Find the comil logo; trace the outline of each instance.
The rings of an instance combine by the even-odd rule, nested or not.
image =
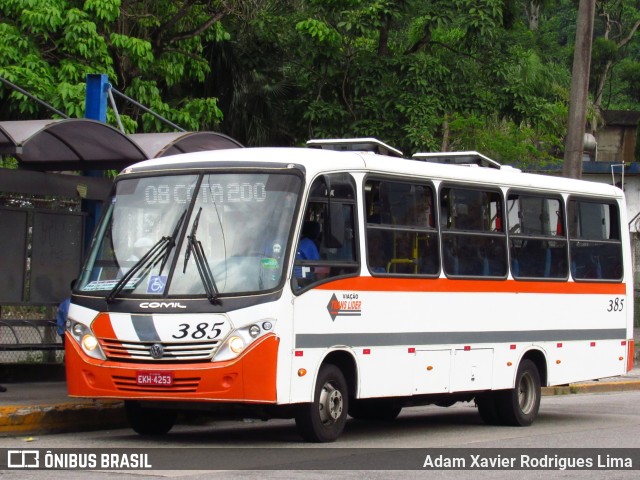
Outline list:
[[[40,460],[39,458],[40,454],[38,450],[8,450],[7,455],[7,464],[8,468],[39,468],[40,464]]]
[[[148,309],[169,308],[173,308],[186,309],[187,307],[183,305],[179,302],[143,302],[139,304],[140,308]]]

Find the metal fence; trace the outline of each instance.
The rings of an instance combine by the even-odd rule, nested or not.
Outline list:
[[[0,306],[0,363],[62,363],[64,356],[62,340],[56,331],[56,321],[57,305],[31,305],[29,306]]]
[[[62,341],[56,331],[56,318],[58,303],[69,294],[70,281],[77,275],[82,257],[85,215],[81,213],[81,198],[0,192],[0,224],[4,230],[0,240],[0,323],[0,364],[61,363],[64,357]]]

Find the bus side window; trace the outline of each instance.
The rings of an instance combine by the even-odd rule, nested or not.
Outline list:
[[[333,174],[317,178],[311,186],[309,200],[305,208],[300,236],[297,244],[292,279],[293,289],[297,291],[336,277],[355,274],[359,271],[356,243],[355,194],[355,183],[349,174]]]
[[[507,203],[508,212],[509,246],[512,274],[516,279],[533,278],[564,279],[568,278],[567,249],[567,243],[564,226],[564,218],[561,198],[546,197],[525,193],[509,193]]]
[[[622,250],[619,214],[617,204],[611,203],[604,203],[589,199],[580,199],[571,197],[568,208],[570,247],[570,260],[572,276],[577,280],[598,280],[621,281],[623,277],[622,264]]]
[[[438,275],[440,267],[437,229],[435,224],[433,187],[425,182],[421,183],[405,181],[392,181],[385,179],[368,179],[365,184],[365,191],[367,219],[366,224],[367,262],[371,275],[403,275],[434,276]]]
[[[443,260],[444,271],[448,276],[479,277],[507,277],[507,267],[506,236],[503,227],[503,200],[500,192],[460,187],[443,187],[440,192],[440,205],[443,210],[441,219]]]

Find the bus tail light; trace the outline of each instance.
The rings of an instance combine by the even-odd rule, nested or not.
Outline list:
[[[627,372],[632,370],[634,366],[634,341],[635,340],[631,339],[627,341]]]

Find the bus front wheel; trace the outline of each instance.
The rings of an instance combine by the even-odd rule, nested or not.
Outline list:
[[[515,426],[527,426],[531,425],[537,416],[540,404],[541,396],[541,382],[539,373],[537,368],[533,361],[526,359],[520,363],[516,377],[515,388],[501,392],[498,405],[499,414],[504,424]]]
[[[169,432],[174,425],[177,417],[177,412],[169,410],[142,407],[138,401],[125,401],[125,410],[126,416],[131,427],[135,432],[141,435],[163,435]]]
[[[346,421],[348,409],[348,392],[346,380],[341,370],[333,364],[325,364],[320,369],[316,383],[313,402],[301,405],[295,418],[298,431],[307,442],[334,442],[343,432]]]

